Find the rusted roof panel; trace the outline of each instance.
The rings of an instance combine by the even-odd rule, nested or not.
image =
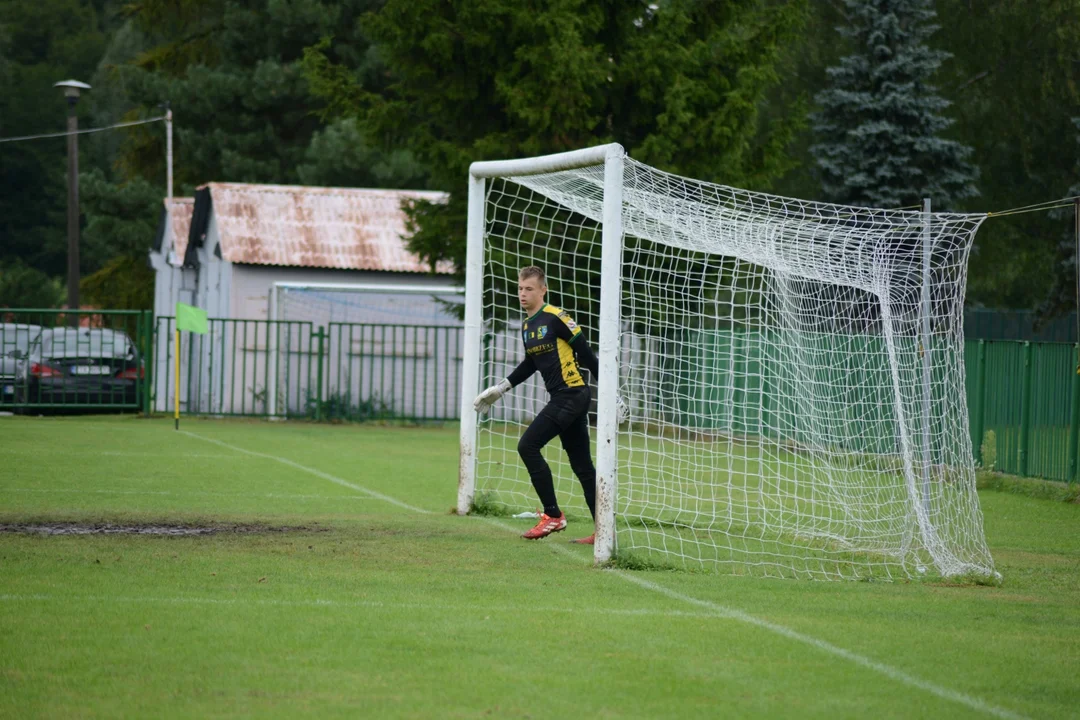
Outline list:
[[[406,220],[403,204],[416,199],[445,203],[446,194],[435,192],[220,183],[209,183],[209,188],[221,246],[222,257],[230,262],[287,266],[406,272],[428,272],[428,266],[405,248]],[[452,273],[452,264],[444,262],[437,264],[436,273]]]
[[[175,197],[164,199],[165,206],[169,216],[169,229],[170,235],[167,239],[166,245],[172,247],[174,252],[170,257],[171,263],[178,267],[182,265],[189,238],[189,233],[194,207],[194,198]]]

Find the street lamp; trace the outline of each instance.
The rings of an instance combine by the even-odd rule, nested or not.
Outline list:
[[[67,227],[68,243],[67,274],[67,288],[68,306],[71,311],[72,324],[77,326],[79,305],[79,213],[78,182],[78,148],[77,133],[78,125],[75,107],[82,91],[91,89],[91,85],[71,79],[55,83],[54,87],[62,88],[68,105],[68,117],[67,121],[68,185]]]

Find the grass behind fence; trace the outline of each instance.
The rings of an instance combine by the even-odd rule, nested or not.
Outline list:
[[[1080,605],[1080,505],[982,490],[987,535],[1004,580],[1002,587],[955,586],[947,583],[834,583],[768,580],[676,572],[611,572],[592,568],[588,549],[569,545],[563,536],[587,533],[579,520],[560,536],[530,544],[516,537],[529,522],[507,518],[461,518],[449,514],[456,491],[456,428],[398,428],[243,421],[184,421],[178,434],[169,422],[114,418],[0,418],[0,523],[179,523],[219,527],[222,533],[193,537],[111,535],[53,536],[0,532],[0,716],[163,717],[538,717],[897,717],[1073,717],[1078,692]]]

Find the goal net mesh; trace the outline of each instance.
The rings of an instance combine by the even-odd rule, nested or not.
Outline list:
[[[447,420],[458,418],[460,402],[456,389],[460,387],[461,321],[453,309],[462,302],[455,286],[366,284],[340,285],[290,283],[276,287],[276,322],[271,323],[271,349],[276,355],[276,412],[289,415],[313,415],[318,398],[317,333],[322,333],[323,368],[320,416],[335,419],[363,420],[372,419]]]
[[[744,191],[667,174],[626,158],[624,171],[618,388],[632,412],[617,434],[616,555],[621,559],[742,574],[826,579],[993,573],[978,504],[966,405],[962,311],[968,253],[982,216],[842,207]],[[481,388],[497,382],[522,360],[517,270],[535,263],[548,274],[548,302],[569,311],[594,349],[598,348],[603,165],[488,181],[485,214]],[[536,375],[481,419],[477,438],[476,501],[518,511],[535,509],[538,502],[517,452],[518,437],[548,398]],[[559,499],[572,523],[588,534],[588,510],[558,441],[546,447]]]

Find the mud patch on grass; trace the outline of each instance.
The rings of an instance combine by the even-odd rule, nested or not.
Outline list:
[[[175,537],[180,536],[202,536],[224,534],[259,534],[297,532],[322,532],[324,528],[313,528],[302,526],[278,527],[250,524],[214,524],[210,525],[147,523],[123,523],[37,522],[33,523],[0,523],[0,534],[7,533],[32,534],[49,536],[64,535],[142,535]]]

